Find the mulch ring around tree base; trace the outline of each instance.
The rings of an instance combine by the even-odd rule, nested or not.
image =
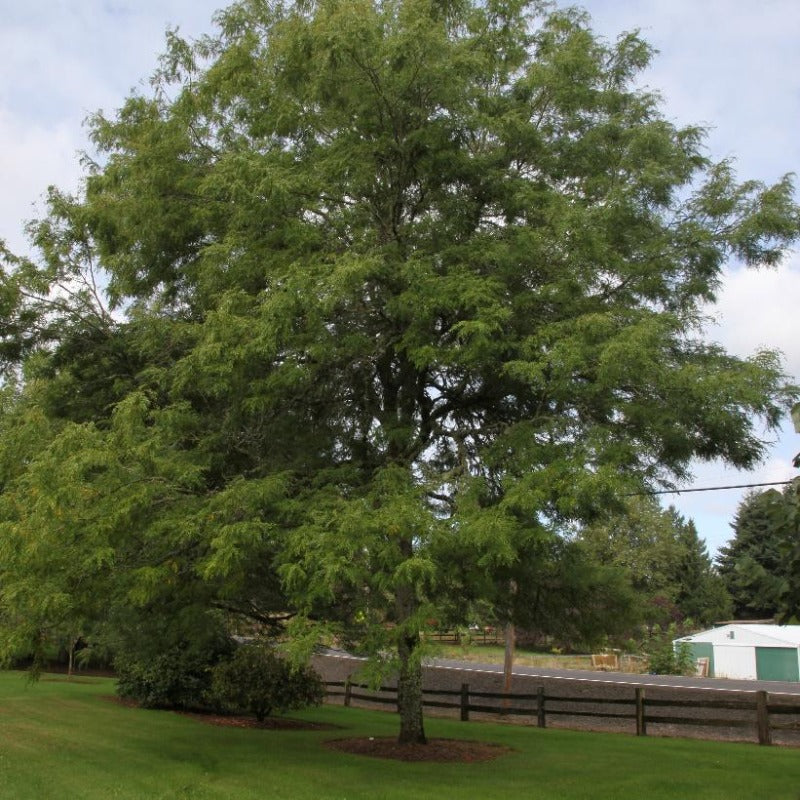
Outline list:
[[[332,739],[325,742],[325,747],[352,754],[410,762],[446,762],[467,763],[491,761],[514,750],[504,746],[478,741],[443,739],[430,739],[427,744],[400,744],[395,737],[360,737],[358,738]]]
[[[202,723],[225,727],[248,728],[270,730],[340,730],[340,726],[294,719],[269,717],[260,723],[255,717],[231,714],[218,714],[206,712],[174,711],[179,715],[191,718]],[[141,708],[140,704],[133,700],[112,695],[104,697],[109,701],[130,708]]]

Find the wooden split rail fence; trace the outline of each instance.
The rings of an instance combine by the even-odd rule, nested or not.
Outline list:
[[[444,644],[461,644],[466,641],[476,644],[482,644],[503,645],[505,642],[505,635],[503,630],[499,630],[495,628],[482,628],[477,630],[473,629],[464,632],[460,631],[445,631],[427,632],[425,636],[427,640]]]
[[[637,736],[646,736],[648,724],[662,724],[756,729],[758,744],[771,745],[773,730],[800,731],[800,704],[791,705],[771,703],[767,691],[756,691],[753,700],[687,700],[646,698],[645,689],[636,687],[633,698],[612,698],[572,697],[546,694],[543,686],[533,694],[510,694],[470,690],[469,684],[463,683],[460,690],[423,690],[423,706],[430,708],[458,710],[462,721],[469,721],[471,713],[526,716],[535,719],[538,727],[546,728],[548,718],[554,716],[587,717],[611,720],[631,720]],[[397,705],[396,687],[387,686],[371,689],[368,685],[346,682],[326,682],[326,689],[328,697],[342,697],[345,706],[350,706],[354,700],[369,704]],[[695,716],[656,714],[650,712],[656,709],[691,709],[701,714]],[[709,716],[704,712],[718,710],[744,712],[735,717]],[[787,722],[781,722],[791,714],[797,719]],[[600,707],[591,709],[587,710],[586,706]]]

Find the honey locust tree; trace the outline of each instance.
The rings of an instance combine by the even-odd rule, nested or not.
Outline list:
[[[299,622],[338,622],[379,658],[392,649],[398,673],[401,742],[423,742],[420,633],[438,605],[464,589],[453,576],[492,577],[565,529],[625,493],[685,476],[694,456],[750,466],[763,454],[757,424],[775,425],[791,397],[777,356],[767,351],[742,360],[701,339],[702,307],[715,297],[724,263],[734,257],[754,266],[775,264],[799,233],[791,180],[771,186],[737,182],[731,165],[707,160],[700,128],[677,128],[663,117],[657,96],[635,87],[652,50],[633,33],[609,43],[594,36],[583,13],[532,1],[312,0],[289,4],[244,0],[217,15],[217,34],[190,44],[172,33],[151,93],[134,94],[115,115],[93,117],[90,128],[98,154],[74,207],[84,224],[92,258],[107,271],[109,301],[139,324],[161,331],[137,352],[146,358],[132,388],[161,421],[175,408],[193,419],[189,430],[154,442],[167,455],[197,453],[192,488],[201,507],[216,495],[236,520],[236,491],[269,485],[264,507],[250,501],[236,522],[216,531],[199,512],[180,526],[201,545],[196,568],[206,579],[240,586],[244,571],[266,559],[280,574],[286,605]],[[161,354],[148,368],[147,346]],[[181,342],[164,358],[164,342]]]

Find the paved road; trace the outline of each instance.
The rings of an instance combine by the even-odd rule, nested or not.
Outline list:
[[[685,689],[702,689],[742,693],[751,693],[761,690],[774,694],[800,696],[800,682],[790,682],[741,680],[607,672],[587,670],[551,669],[514,665],[513,675],[544,679],[633,686]],[[425,663],[428,669],[503,675],[503,665],[444,659],[433,659]],[[325,656],[359,662],[363,660],[342,651],[325,650]]]
[[[635,686],[692,689],[709,689],[741,693],[765,690],[772,694],[800,696],[800,683],[794,682],[760,681],[689,677],[580,670],[552,669],[515,665],[512,674],[551,679]],[[503,665],[470,662],[442,659],[428,661],[428,666],[438,669],[450,669],[466,672],[493,673],[503,673]]]
[[[635,687],[646,687],[647,702],[651,704],[648,716],[648,735],[676,736],[734,741],[757,741],[756,717],[753,693],[762,688],[769,692],[772,704],[796,706],[800,695],[800,683],[733,680],[528,667],[517,665],[514,669],[514,695],[533,695],[542,687],[549,699],[547,725],[582,730],[601,730],[632,734],[635,729],[632,707]],[[439,690],[454,691],[467,682],[472,693],[503,692],[503,669],[501,665],[453,660],[437,659],[426,662],[423,672],[423,687],[433,696]],[[365,661],[341,651],[318,652],[313,663],[327,681],[343,681],[360,669]],[[780,730],[773,725],[772,743],[800,746],[800,714],[786,714],[780,718]],[[613,717],[594,714],[605,701],[627,703],[630,707],[616,706]],[[701,701],[745,701],[742,708],[708,708]],[[679,704],[680,723],[672,718],[668,705],[673,702]],[[536,725],[533,716],[515,715],[514,722]],[[486,712],[476,712],[470,716],[479,719],[495,719],[496,715]],[[390,711],[393,703],[388,699],[383,706]],[[521,700],[520,709],[530,706]]]

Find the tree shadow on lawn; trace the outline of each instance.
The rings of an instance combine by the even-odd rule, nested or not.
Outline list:
[[[490,761],[508,753],[514,752],[512,748],[479,741],[447,739],[430,739],[427,744],[400,744],[395,737],[355,737],[328,740],[323,744],[327,748],[351,754],[410,762],[429,762],[472,763]],[[176,711],[175,713],[203,723],[217,726],[269,730],[302,730],[317,731],[342,730],[341,726],[280,717],[269,717],[261,723],[252,716],[193,711]],[[139,704],[134,701],[111,695],[104,699],[129,708],[140,708]]]
[[[447,739],[430,739],[427,744],[400,744],[395,737],[359,737],[329,740],[324,743],[326,747],[347,753],[377,758],[390,759],[408,762],[442,762],[471,763],[489,761],[514,751],[510,747],[478,741]]]
[[[254,716],[210,712],[201,710],[189,711],[170,709],[152,709],[156,710],[170,710],[181,716],[187,717],[206,724],[225,727],[248,728],[270,730],[340,730],[342,726],[326,723],[321,723],[281,717],[268,717],[260,723]],[[127,708],[143,708],[137,701],[108,694],[104,699]]]

